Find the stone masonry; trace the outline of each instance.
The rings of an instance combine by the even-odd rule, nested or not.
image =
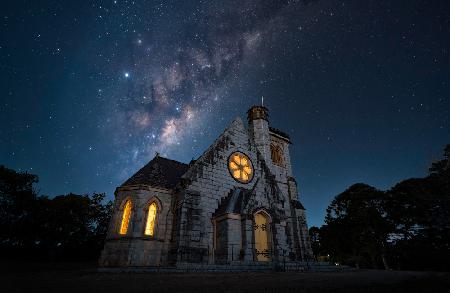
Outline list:
[[[267,107],[255,106],[248,111],[248,123],[247,128],[240,118],[236,118],[231,124],[198,159],[185,164],[157,156],[116,190],[113,216],[109,228],[105,246],[100,259],[100,265],[105,267],[124,266],[175,266],[190,264],[223,264],[292,261],[312,261],[312,253],[308,236],[305,210],[299,200],[297,184],[292,172],[289,148],[291,143],[289,136],[279,130],[270,127]],[[249,180],[238,180],[229,166],[236,154],[241,154],[250,160],[251,174]],[[149,220],[149,205],[156,203],[157,209],[153,235],[143,235]],[[124,221],[125,204],[129,200],[132,206],[125,234],[120,234],[119,230]],[[256,218],[257,213],[264,222],[258,225]]]

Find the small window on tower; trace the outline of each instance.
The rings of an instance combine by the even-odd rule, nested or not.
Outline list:
[[[270,148],[271,150],[271,155],[272,161],[274,164],[282,167],[284,163],[283,160],[283,152],[281,148],[277,145],[271,144]]]

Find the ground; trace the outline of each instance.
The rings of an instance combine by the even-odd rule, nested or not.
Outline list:
[[[285,273],[281,272],[267,273],[191,273],[187,274],[171,273],[98,273],[92,264],[70,263],[47,264],[1,263],[0,280],[2,287],[1,292],[80,292],[84,293],[93,292],[103,293],[126,292],[315,292],[433,292],[450,292],[450,273],[365,270],[327,273]]]

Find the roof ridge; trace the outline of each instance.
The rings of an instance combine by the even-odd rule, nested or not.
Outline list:
[[[159,159],[163,159],[165,160],[174,162],[180,164],[187,165],[189,164],[185,163],[172,159],[166,158],[168,157],[164,157],[157,155],[159,156],[154,157],[149,163],[154,160],[158,158]]]

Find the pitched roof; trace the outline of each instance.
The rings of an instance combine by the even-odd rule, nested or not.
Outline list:
[[[131,185],[144,184],[157,187],[161,187],[171,189],[175,187],[180,180],[182,175],[187,171],[188,165],[177,161],[161,157],[157,155],[148,163],[126,181],[120,186],[127,186]]]
[[[213,216],[218,216],[227,213],[237,213],[237,214],[241,213],[241,211],[243,207],[243,203],[244,197],[249,195],[245,195],[246,191],[239,188],[237,188],[230,192],[228,196],[221,200],[219,206],[214,213]]]
[[[289,142],[290,140],[290,136],[284,132],[276,128],[270,127],[269,126],[269,131],[273,132],[273,133],[278,135],[288,140]]]

